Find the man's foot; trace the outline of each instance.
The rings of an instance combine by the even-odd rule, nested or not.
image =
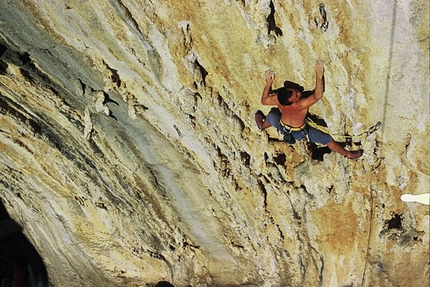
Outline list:
[[[262,128],[263,123],[266,117],[265,117],[264,113],[260,110],[258,110],[255,114],[255,121],[259,129],[261,130]]]
[[[363,152],[363,150],[359,149],[361,150],[353,151],[349,152],[348,158],[352,159],[356,159],[362,156]]]

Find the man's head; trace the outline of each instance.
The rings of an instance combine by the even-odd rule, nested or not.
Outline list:
[[[290,105],[294,102],[299,99],[299,92],[296,90],[292,89],[288,89],[284,87],[276,90],[278,101],[281,105],[286,106]]]
[[[286,106],[293,104],[288,100],[290,99],[292,95],[292,91],[288,90],[284,88],[281,88],[277,90],[278,101],[281,105]]]

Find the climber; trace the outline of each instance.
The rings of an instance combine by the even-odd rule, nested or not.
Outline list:
[[[308,113],[308,108],[322,98],[324,90],[324,66],[322,60],[317,60],[315,64],[316,84],[314,91],[304,92],[304,88],[299,85],[291,82],[285,82],[283,87],[273,91],[272,84],[275,78],[274,72],[270,69],[265,71],[266,84],[263,91],[261,99],[261,104],[275,106],[279,108],[273,108],[266,117],[263,112],[259,111],[255,114],[256,123],[260,130],[273,126],[283,135],[286,142],[291,144],[295,143],[295,140],[300,140],[305,137],[311,142],[318,143],[326,146],[331,150],[352,159],[359,158],[363,152],[362,150],[352,151],[345,150],[342,145],[334,140],[330,135],[316,129],[306,124],[305,119]]]

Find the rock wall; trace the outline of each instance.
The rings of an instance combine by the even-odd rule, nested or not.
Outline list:
[[[0,197],[10,215],[24,227],[25,233],[44,259],[53,286],[153,286],[162,280],[181,286],[429,286],[429,207],[418,204],[401,202],[400,197],[403,193],[422,194],[430,191],[429,139],[429,2],[422,0],[372,1],[332,1],[325,3],[329,28],[324,32],[319,28],[322,22],[317,1],[202,1],[111,0],[105,1],[66,1],[23,0],[2,2],[0,13]],[[259,131],[254,124],[254,112],[261,108],[266,114],[270,108],[259,105],[265,70],[270,66],[276,71],[275,88],[287,80],[295,81],[312,90],[314,83],[314,62],[318,57],[325,62],[326,88],[323,99],[311,108],[311,112],[323,118],[334,135],[360,135],[380,120],[383,124],[377,132],[348,142],[350,148],[364,148],[364,156],[356,161],[331,153],[325,154],[322,161],[313,159],[305,143],[285,144],[275,130]]]

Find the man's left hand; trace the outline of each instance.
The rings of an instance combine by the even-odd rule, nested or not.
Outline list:
[[[275,78],[275,73],[272,69],[268,69],[268,71],[267,69],[265,73],[266,79],[266,84],[270,84],[270,86],[273,82]]]

